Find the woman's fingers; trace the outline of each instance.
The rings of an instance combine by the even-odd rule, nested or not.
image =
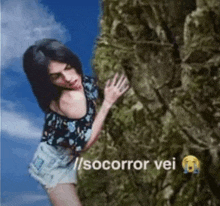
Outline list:
[[[111,86],[114,86],[116,82],[117,76],[118,78],[118,73],[116,73],[111,84]]]
[[[127,78],[124,76],[124,77],[120,83],[118,88],[119,88],[120,91],[128,82]]]
[[[106,87],[109,87],[110,85],[110,78],[106,83]]]
[[[121,95],[126,92],[129,88],[130,87],[128,83],[126,86],[125,86],[121,89],[120,90]]]
[[[114,87],[118,89],[121,94],[123,93],[129,88],[128,81],[125,75],[123,73],[117,81],[117,79],[119,75],[118,74],[117,72],[114,76],[112,81],[109,79],[106,83],[106,87]]]
[[[115,74],[112,80],[107,80],[105,90],[104,89],[105,100],[112,104],[114,104],[120,96],[126,92],[130,87],[127,79],[124,74],[122,75],[118,78],[119,75],[117,74]]]
[[[122,74],[118,81],[116,85],[116,87],[120,88],[120,84],[121,86],[123,79],[126,77],[124,76],[126,75]]]

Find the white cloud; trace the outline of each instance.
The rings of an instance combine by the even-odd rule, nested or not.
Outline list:
[[[30,139],[39,139],[41,136],[42,132],[42,128],[38,127],[35,121],[29,117],[28,116],[27,114],[23,113],[18,113],[19,107],[19,103],[13,102],[9,100],[6,100],[2,99],[1,102],[2,109],[1,114],[1,130],[11,136],[19,138]]]
[[[2,4],[1,16],[2,16],[1,24],[2,28],[1,35],[2,54],[1,58],[2,62],[1,63],[3,68],[7,67],[8,64],[15,58],[21,58],[26,49],[31,45],[37,40],[44,38],[54,38],[62,41],[63,42],[67,41],[69,37],[68,31],[59,23],[55,19],[53,15],[41,4],[34,0],[14,0],[10,1],[5,1]]]
[[[34,121],[33,123],[29,118],[25,116],[25,114],[22,115],[12,111],[4,111],[3,109],[2,114],[2,127],[1,125],[2,132],[4,132],[11,136],[28,139],[35,139],[41,137],[42,129],[39,128],[34,125]]]
[[[16,110],[14,109],[18,106],[17,105],[16,103],[9,100],[1,99],[1,106],[6,109],[11,110]]]

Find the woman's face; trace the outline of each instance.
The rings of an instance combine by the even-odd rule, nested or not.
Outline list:
[[[48,67],[48,71],[50,78],[51,81],[54,85],[65,88],[70,89],[76,90],[80,90],[82,87],[82,80],[81,75],[77,73],[77,72],[74,68],[67,64],[52,60],[49,65]]]

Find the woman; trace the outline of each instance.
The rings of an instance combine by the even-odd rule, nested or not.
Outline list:
[[[77,182],[76,177],[76,170],[75,161],[81,152],[86,150],[94,144],[98,137],[105,119],[111,107],[121,95],[127,91],[129,87],[126,79],[123,74],[119,79],[116,73],[112,81],[108,80],[105,87],[104,92],[105,97],[98,113],[95,118],[95,101],[98,96],[96,82],[94,78],[83,75],[81,63],[77,56],[61,43],[53,39],[44,39],[37,42],[32,46],[28,48],[23,57],[23,64],[24,70],[31,85],[33,92],[36,97],[40,107],[45,113],[45,123],[42,136],[41,141],[35,153],[32,161],[29,166],[29,173],[37,180],[41,183],[46,190],[50,198],[53,205],[81,205],[76,193],[75,186]]]

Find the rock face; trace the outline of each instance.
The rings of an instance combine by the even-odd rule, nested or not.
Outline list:
[[[101,34],[98,39],[94,54],[93,65],[99,79],[99,86],[103,90],[105,82],[117,72],[126,74],[130,82],[131,88],[124,97],[119,100],[108,116],[100,141],[85,156],[90,159],[109,160],[150,160],[147,169],[139,169],[99,170],[81,171],[79,185],[79,190],[81,198],[86,205],[148,205],[152,206],[175,205],[220,205],[219,191],[220,187],[220,79],[220,0],[203,1],[183,0],[178,1],[168,0],[159,0],[155,1],[147,0],[102,0],[102,15],[100,21]],[[200,160],[201,166],[199,174],[183,174],[182,159],[188,155],[194,155]],[[168,160],[172,163],[171,167],[156,169],[154,161]]]

